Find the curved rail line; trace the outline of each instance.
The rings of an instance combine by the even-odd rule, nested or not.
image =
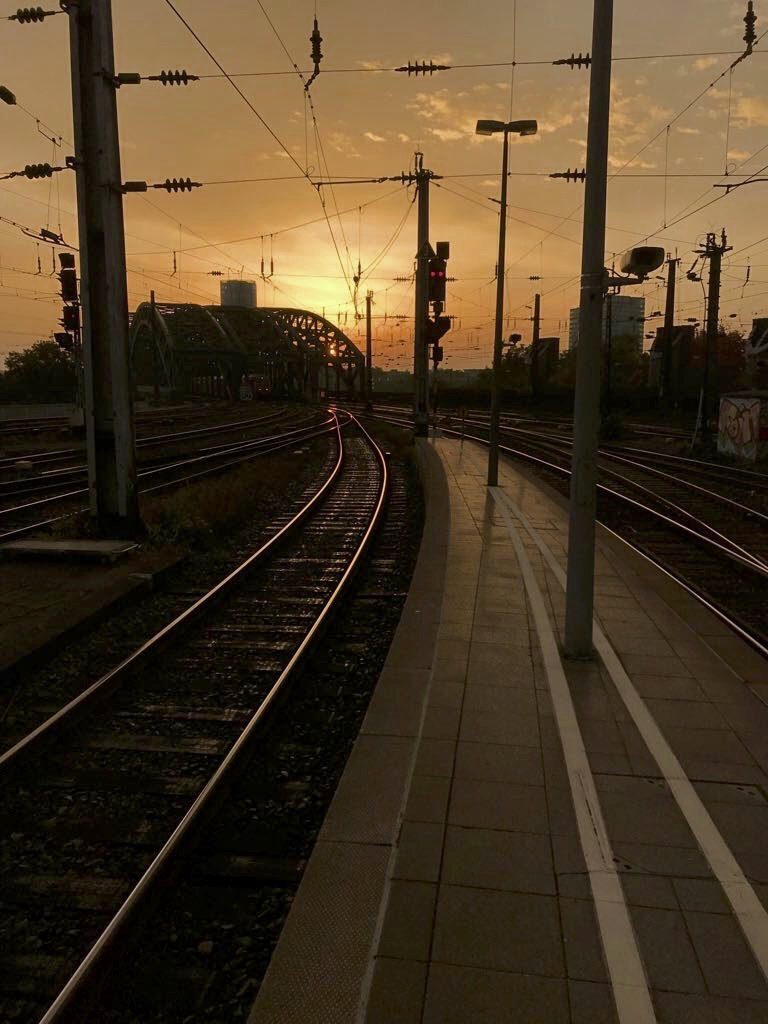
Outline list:
[[[217,446],[198,455],[138,472],[138,480],[142,481],[154,476],[202,463],[216,463],[203,469],[149,486],[139,486],[139,494],[146,494],[173,487],[185,485],[195,480],[218,473],[263,455],[271,454],[285,447],[313,439],[334,429],[333,420],[329,418],[318,424],[279,433],[271,436]],[[88,494],[88,488],[77,489],[49,496],[0,510],[0,518],[23,514],[33,509],[81,498]],[[0,533],[0,542],[12,540],[87,510],[82,506],[70,512],[43,520],[13,528]]]
[[[65,477],[80,478],[86,474],[85,452],[81,447],[47,452],[40,452],[31,455],[0,459],[0,472],[13,473],[19,461],[31,463],[34,468],[51,466],[25,478],[17,476],[0,481],[0,495],[10,495],[39,488],[54,486],[57,478]],[[188,441],[204,440],[207,435],[229,434],[235,431],[274,426],[289,415],[288,409],[267,416],[148,437],[136,441],[137,452],[145,448],[180,445]],[[294,421],[296,425],[313,417],[316,411]]]
[[[348,554],[342,537],[337,541],[344,568],[338,567],[330,593],[324,594],[320,608],[314,608],[288,660],[252,713],[246,724],[171,833],[41,1019],[40,1024],[83,1021],[95,988],[99,988],[118,947],[122,951],[140,916],[154,904],[168,879],[173,876],[181,855],[190,848],[226,790],[242,768],[273,709],[283,699],[305,655],[328,622],[362,560],[382,516],[389,480],[386,456],[358,420],[350,418],[360,430],[375,465],[377,484],[367,500],[352,482],[343,493],[348,506],[367,501],[361,534]],[[269,561],[278,546],[306,522],[313,523],[327,501],[332,503],[326,514],[331,534],[338,529],[339,517],[337,486],[344,481],[345,448],[339,418],[335,418],[338,452],[335,464],[313,496],[253,554],[180,615],[54,715],[0,757],[0,769],[9,770],[55,741],[64,730],[81,721],[83,714],[112,693],[140,667],[175,640],[187,635],[188,627],[230,595],[246,576]]]

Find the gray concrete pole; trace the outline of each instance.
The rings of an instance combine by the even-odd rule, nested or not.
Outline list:
[[[540,338],[540,307],[541,297],[540,293],[536,293],[534,297],[533,325],[532,344],[536,346]]]
[[[372,408],[372,324],[371,320],[373,291],[368,291],[366,295],[366,383],[365,387],[366,393],[366,408],[370,411]]]
[[[605,236],[612,44],[613,0],[595,0],[594,11],[582,259],[579,334],[577,358],[571,488],[571,496],[565,626],[565,650],[570,657],[589,658],[593,655],[592,636],[597,466],[597,450],[599,427],[600,369],[603,306],[605,290]]]
[[[417,173],[418,217],[418,230],[415,286],[414,353],[414,416],[415,432],[417,436],[428,436],[428,409],[427,398],[428,376],[428,358],[426,338],[426,323],[428,312],[429,211],[429,172],[419,169]]]
[[[671,376],[672,339],[674,326],[676,282],[676,271],[678,260],[671,257],[668,260],[668,273],[666,297],[662,359],[662,371],[660,375],[659,390],[659,396],[663,398],[669,395]]]
[[[504,293],[505,277],[505,254],[506,232],[509,133],[506,129],[503,133],[503,150],[497,278],[495,323],[489,435],[489,449],[487,479],[488,486],[497,486],[498,480],[500,400],[501,396],[501,373]]]
[[[722,255],[726,248],[724,233],[722,245],[718,245],[714,234],[708,236],[707,246],[709,258],[709,272],[706,337],[704,396],[704,417],[702,434],[704,440],[709,440],[711,433],[711,419],[717,415],[719,403],[719,376],[718,343],[721,267]]]
[[[65,4],[70,23],[71,60],[83,321],[83,352],[85,376],[85,413],[91,514],[95,515],[103,532],[114,536],[133,536],[139,524],[135,460],[135,441],[129,357],[128,310],[120,162],[112,32],[111,0],[79,0]]]

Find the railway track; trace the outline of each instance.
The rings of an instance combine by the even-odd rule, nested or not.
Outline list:
[[[768,587],[768,515],[758,507],[762,473],[733,467],[716,467],[713,485],[707,486],[653,465],[655,453],[643,452],[641,457],[620,455],[615,445],[608,451],[600,450],[600,481],[598,485],[598,521],[677,580],[762,653],[768,656],[768,609],[765,598]],[[570,475],[570,440],[539,436],[526,429],[502,427],[501,453],[528,464],[567,495]],[[442,431],[449,436],[464,437],[487,446],[487,420],[465,420],[465,432],[443,426]],[[694,475],[704,479],[712,464],[691,460]],[[741,502],[723,492],[741,485]],[[406,425],[407,419],[387,413],[388,422]]]
[[[257,457],[270,454],[290,445],[300,444],[334,429],[333,417],[312,412],[297,421],[287,420],[262,425],[277,432],[262,432],[255,437],[212,444],[187,454],[157,458],[137,473],[139,494],[147,494],[182,485],[236,466]],[[0,542],[16,539],[57,522],[82,510],[82,502],[88,493],[81,470],[76,470],[73,478],[59,472],[51,479],[24,480],[19,491],[19,482],[11,482],[4,496],[15,503],[0,509]],[[4,499],[0,484],[0,502]]]
[[[10,1021],[84,1021],[91,999],[138,924],[164,895],[168,882],[268,727],[273,710],[284,702],[308,651],[328,624],[362,559],[383,512],[388,476],[385,456],[361,427],[351,423],[352,436],[343,437],[337,424],[337,444],[319,483],[276,522],[269,540],[179,617],[0,756],[0,770],[8,781],[3,790],[2,886],[4,950],[0,964],[0,1016]]]
[[[69,418],[64,416],[21,419],[8,419],[0,420],[0,440],[5,439],[11,440],[22,435],[31,435],[69,429]],[[190,419],[205,418],[210,414],[210,402],[203,403],[184,403],[179,405],[135,410],[135,418],[138,426],[172,418]]]
[[[56,482],[63,480],[71,481],[86,474],[85,449],[81,446],[47,451],[40,451],[0,458],[0,500],[7,495],[42,486],[55,486]],[[136,452],[139,463],[153,458],[152,451],[159,448],[178,452],[217,436],[258,434],[262,430],[274,427],[288,420],[299,422],[313,414],[304,412],[300,416],[294,411],[285,408],[262,416],[138,437],[136,441]],[[26,463],[29,468],[25,474],[20,473],[19,462]]]

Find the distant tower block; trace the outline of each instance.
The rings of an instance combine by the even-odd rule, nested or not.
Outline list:
[[[237,306],[249,308],[256,308],[257,300],[256,285],[255,281],[238,279],[222,280],[220,284],[220,305],[225,306]]]

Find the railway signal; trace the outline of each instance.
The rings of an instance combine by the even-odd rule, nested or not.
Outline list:
[[[75,269],[75,259],[73,253],[59,253],[59,260],[61,268],[59,274],[61,299],[65,303],[79,303],[79,298],[76,270]]]
[[[446,293],[447,264],[445,259],[436,256],[429,259],[428,274],[428,299],[430,303],[438,302],[442,303],[445,301]]]

